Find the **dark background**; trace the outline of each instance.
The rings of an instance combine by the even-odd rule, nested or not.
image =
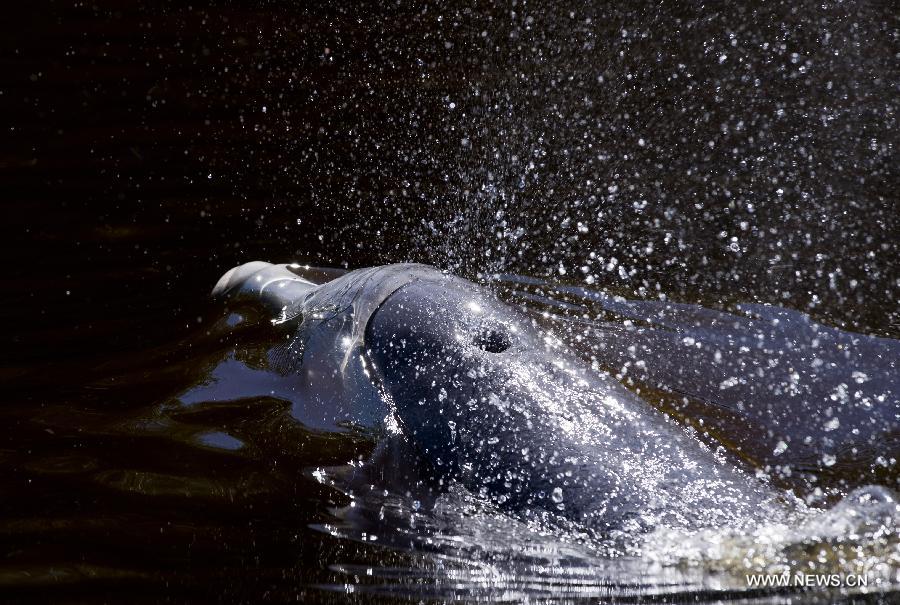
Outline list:
[[[287,260],[354,267],[406,260],[426,261],[475,277],[481,272],[512,271],[580,281],[586,265],[600,286],[635,295],[715,302],[755,299],[804,309],[834,324],[881,334],[898,334],[897,203],[898,14],[892,2],[785,2],[705,7],[691,3],[472,3],[103,2],[18,3],[4,23],[0,88],[3,128],[0,161],[9,270],[4,307],[14,345],[3,352],[13,364],[114,350],[170,337],[193,319],[195,306],[223,270],[250,259]]]

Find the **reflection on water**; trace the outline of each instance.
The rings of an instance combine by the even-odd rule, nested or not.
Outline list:
[[[564,600],[605,597],[617,599],[662,597],[679,602],[714,600],[736,595],[748,600],[778,602],[769,592],[748,587],[746,574],[793,575],[797,572],[865,576],[875,595],[896,586],[898,561],[897,512],[895,501],[872,505],[855,502],[815,515],[797,529],[784,526],[762,527],[751,535],[717,534],[713,531],[691,535],[653,535],[640,553],[613,556],[596,548],[578,530],[519,523],[466,493],[452,490],[432,509],[418,512],[403,498],[380,492],[374,497],[367,493],[354,500],[355,505],[337,511],[343,522],[318,526],[323,532],[364,542],[379,542],[424,553],[427,567],[414,570],[393,567],[338,565],[355,592],[442,597],[466,596],[501,602],[518,602],[528,598]],[[378,518],[361,523],[359,507]],[[824,601],[838,598],[838,590],[819,597]]]

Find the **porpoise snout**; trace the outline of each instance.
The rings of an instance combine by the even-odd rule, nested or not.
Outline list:
[[[219,298],[225,296],[244,285],[245,282],[254,274],[266,268],[274,266],[272,263],[261,261],[252,261],[247,263],[234,267],[223,274],[214,287],[211,294],[215,298]]]
[[[270,311],[276,314],[288,305],[318,286],[313,283],[300,277],[291,271],[286,264],[276,264],[260,261],[253,261],[235,267],[226,272],[218,281],[212,291],[213,298],[237,302],[253,302],[260,303]]]

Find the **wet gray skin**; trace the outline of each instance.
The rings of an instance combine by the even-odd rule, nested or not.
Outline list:
[[[253,308],[280,330],[279,343],[268,350],[268,368],[255,370],[234,359],[218,367],[210,383],[184,395],[183,402],[254,394],[271,394],[291,400],[295,419],[316,430],[366,430],[385,442],[403,443],[401,450],[417,459],[381,462],[425,469],[420,479],[441,487],[455,481],[511,511],[542,514],[547,512],[606,534],[631,534],[660,525],[688,528],[743,525],[786,518],[788,508],[781,495],[711,451],[670,418],[642,401],[608,374],[593,370],[569,351],[555,337],[481,287],[423,265],[394,265],[354,271],[319,286],[298,277],[289,266],[251,263],[230,271],[213,292],[236,308]]]
[[[703,418],[705,428],[726,437],[735,449],[760,466],[772,466],[782,481],[799,484],[798,471],[827,471],[848,489],[870,482],[880,482],[900,457],[900,341],[848,332],[819,324],[803,313],[783,308],[754,304],[737,305],[737,315],[690,305],[649,301],[630,301],[575,287],[558,287],[574,301],[594,306],[623,319],[603,326],[566,318],[567,328],[579,330],[592,358],[633,384],[670,394],[674,411],[689,419]]]

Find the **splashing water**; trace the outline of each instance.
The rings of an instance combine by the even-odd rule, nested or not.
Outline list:
[[[2,592],[8,600],[346,600],[348,592],[397,602],[413,596],[478,600],[752,600],[832,602],[864,592],[896,600],[897,538],[895,497],[872,486],[896,489],[900,438],[896,423],[900,282],[897,278],[897,80],[895,8],[883,0],[705,4],[556,2],[550,3],[206,3],[177,6],[96,2],[52,7],[20,2],[9,8],[3,101],[7,245],[22,274],[11,279],[2,415],[6,431],[0,452]],[[297,424],[289,390],[274,388],[267,346],[273,334],[249,330],[240,343],[207,338],[214,311],[203,302],[215,275],[252,257],[358,267],[403,261],[432,263],[491,285],[600,371],[678,422],[721,463],[735,466],[794,503],[791,517],[719,527],[667,527],[611,544],[564,516],[574,500],[560,484],[548,485],[543,509],[514,513],[459,483],[437,497],[342,479],[349,465],[369,467],[376,441],[366,433],[323,434]],[[858,572],[882,583],[819,589],[750,587],[746,574]],[[213,396],[222,376],[240,377],[246,390]],[[207,396],[174,400],[205,380]]]
[[[668,390],[703,404],[677,409],[678,416],[695,424],[686,433],[704,444],[721,467],[713,480],[701,474],[686,481],[692,467],[704,468],[696,453],[660,456],[656,448],[678,449],[676,436],[640,431],[644,419],[620,396],[595,392],[578,372],[555,388],[532,367],[509,362],[505,370],[534,397],[550,416],[537,434],[566,434],[556,447],[582,443],[585,449],[571,471],[537,484],[552,505],[509,509],[517,495],[485,488],[492,480],[471,469],[474,485],[464,474],[438,493],[420,482],[400,488],[386,476],[419,456],[400,435],[382,442],[375,454],[347,465],[315,469],[313,479],[351,498],[348,504],[331,510],[336,520],[312,525],[327,536],[421,555],[420,568],[334,561],[331,569],[348,577],[345,583],[320,585],[322,589],[435,598],[466,597],[504,601],[551,597],[581,598],[638,595],[684,599],[736,592],[752,597],[756,590],[802,590],[821,577],[836,583],[817,586],[845,593],[894,591],[900,546],[900,506],[890,488],[861,485],[868,477],[896,485],[896,469],[855,454],[845,442],[864,443],[874,434],[886,456],[892,453],[877,431],[893,431],[888,419],[898,404],[895,381],[882,371],[896,361],[883,353],[899,346],[892,340],[850,334],[813,323],[806,316],[773,308],[750,308],[751,314],[737,315],[691,305],[646,303],[532,278],[496,276],[494,284],[532,316],[559,330],[560,344],[580,349],[598,366],[610,359],[631,364],[641,346],[665,344],[666,360],[634,365],[645,373],[621,371],[616,377],[644,396]],[[586,468],[619,477],[614,491],[634,489],[645,497],[631,501],[636,514],[622,525],[597,531],[591,514],[570,516],[566,511],[606,510],[616,498],[601,491],[571,491]],[[455,449],[475,452],[464,467],[492,451],[505,455],[507,444],[487,438],[490,429],[442,409]],[[812,428],[801,415],[830,400],[832,381],[855,375],[857,396],[831,412],[846,432],[827,422],[817,428],[829,435],[828,441],[801,439]],[[808,452],[798,447],[753,450],[737,438],[755,425],[770,429],[769,440],[799,438],[807,446],[842,452],[840,474],[822,457],[819,466],[807,466]],[[753,477],[728,474],[732,464],[755,471],[757,481],[785,490],[775,501],[736,487],[736,482],[753,483]],[[829,375],[775,371],[779,363],[799,363],[828,358]],[[436,378],[436,402],[451,405],[440,372],[410,350],[418,370]],[[205,385],[180,399],[192,405],[218,391]],[[523,413],[503,398],[491,393],[485,399],[502,412]],[[506,486],[531,485],[531,479],[507,468]],[[536,442],[517,453],[525,468],[540,451]],[[759,450],[781,461],[776,468],[753,456]],[[349,273],[353,284],[365,283],[374,272]],[[395,282],[401,274],[422,268],[384,268]],[[753,584],[761,578],[788,578],[785,584]],[[614,452],[599,468],[592,453]],[[739,400],[733,399],[737,382],[749,387]],[[467,442],[462,436],[473,429],[482,442]],[[753,402],[765,400],[764,414],[754,411]],[[354,301],[370,299],[341,287]],[[399,306],[409,312],[414,308],[405,296]],[[710,364],[701,354],[708,349],[717,361]],[[826,358],[836,341],[840,355]],[[668,479],[666,463],[679,472]],[[732,413],[712,423],[724,408]],[[481,302],[475,315],[490,312]],[[721,376],[740,375],[735,384]],[[647,403],[660,404],[664,399],[654,396]],[[543,423],[538,413],[528,423]],[[758,366],[769,372],[745,371]],[[635,440],[645,445],[632,451]]]

